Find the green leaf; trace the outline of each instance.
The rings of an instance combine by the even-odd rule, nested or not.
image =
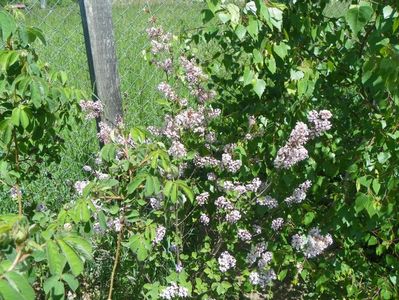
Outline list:
[[[31,299],[34,300],[35,298],[35,294],[27,279],[23,276],[15,272],[9,272],[5,274],[6,279],[15,286],[17,287],[23,298],[21,299],[25,299],[27,300]]]
[[[189,199],[192,204],[194,201],[194,195],[192,191],[185,182],[181,181],[179,181],[179,187]]]
[[[173,183],[171,189],[170,196],[170,200],[171,198],[172,203],[176,203],[177,202],[178,192],[178,188],[176,183]]]
[[[92,246],[89,241],[78,235],[74,234],[74,235],[64,237],[64,239],[69,245],[73,247],[75,251],[82,255],[84,258],[89,260],[92,259],[92,255],[93,249],[92,251]]]
[[[266,86],[266,82],[262,79],[256,79],[254,84],[253,85],[253,89],[260,99],[263,94],[265,90]]]
[[[278,276],[278,280],[282,281],[284,280],[286,276],[288,271],[287,269],[283,269],[283,270],[279,272]]]
[[[173,183],[173,181],[167,181],[164,187],[163,192],[166,197],[170,197],[170,194]]]
[[[233,27],[234,28],[239,24],[240,16],[240,12],[239,7],[234,4],[230,3],[227,5],[227,9],[230,15],[230,20],[231,24]]]
[[[4,299],[5,300],[20,300],[24,299],[20,292],[16,290],[5,280],[0,280],[0,294]]]
[[[20,117],[21,111],[20,107],[17,107],[13,109],[11,117],[12,124],[16,126],[19,126],[20,122]]]
[[[79,286],[79,281],[71,274],[67,273],[62,275],[62,279],[66,282],[71,289],[72,291],[76,291]]]
[[[330,0],[324,8],[322,14],[326,17],[330,19],[333,18],[339,18],[344,17],[347,13],[348,10],[351,3],[351,1],[349,0]]]
[[[275,74],[277,69],[276,68],[276,63],[275,59],[273,55],[270,55],[270,58],[266,61],[266,65],[269,70],[272,74]]]
[[[68,263],[71,269],[73,275],[77,276],[83,272],[84,266],[83,268],[83,263],[82,261],[73,248],[69,245],[63,240],[58,238],[57,242],[65,256]]]
[[[65,258],[59,253],[59,249],[56,243],[52,240],[48,240],[46,244],[47,256],[48,265],[50,270],[51,274],[56,275],[61,275],[64,267],[65,265]]]
[[[388,152],[381,152],[377,155],[377,159],[380,164],[384,164],[391,156],[392,155]]]
[[[373,179],[372,183],[372,187],[375,193],[378,194],[380,189],[381,185],[378,180],[379,179]]]
[[[273,47],[273,51],[282,59],[284,59],[287,55],[290,48],[286,43],[282,42],[278,43],[280,44],[274,44]]]
[[[280,32],[282,28],[283,18],[283,11],[275,7],[269,7],[268,10],[270,17],[271,22]]]
[[[9,14],[3,10],[4,11],[0,11],[0,26],[2,34],[2,38],[3,42],[6,42],[9,37],[15,32],[16,28],[16,24],[14,18]]]
[[[147,173],[143,173],[136,175],[136,177],[128,184],[127,189],[127,194],[129,195],[131,194],[143,183],[147,176]]]
[[[20,114],[20,122],[23,127],[24,128],[26,129],[29,125],[30,121],[29,120],[31,116],[30,110],[27,108],[23,108],[25,109],[21,109]]]
[[[248,66],[245,66],[243,76],[243,85],[246,86],[252,83],[253,79],[254,79],[255,75],[254,71]]]
[[[248,30],[248,32],[254,40],[257,40],[259,31],[259,27],[258,20],[252,16],[251,15],[248,19],[247,32]]]
[[[53,276],[46,279],[43,284],[43,289],[47,295],[48,294],[49,294],[52,289],[56,286],[57,282],[59,282],[60,278],[60,276]]]
[[[356,7],[349,9],[345,17],[346,20],[354,35],[357,36],[357,35],[365,26],[370,20],[373,14],[373,8],[367,5],[361,5]]]
[[[304,225],[309,225],[311,222],[312,224],[312,222],[315,217],[315,213],[313,212],[307,212],[304,217],[303,222]]]
[[[235,32],[237,36],[240,39],[238,40],[243,40],[247,32],[247,30],[242,24],[238,24],[235,30]]]
[[[146,178],[146,182],[144,191],[146,198],[154,193],[154,184],[153,177],[149,175]]]
[[[116,151],[116,145],[112,144],[106,144],[101,150],[101,157],[104,161],[109,162],[115,159]]]

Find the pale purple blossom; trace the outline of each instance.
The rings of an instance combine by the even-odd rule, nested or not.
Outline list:
[[[175,92],[169,84],[165,82],[163,82],[158,85],[158,90],[164,95],[166,99],[176,102],[178,102],[179,99]]]
[[[86,165],[84,167],[83,165],[83,169],[82,167],[83,171],[88,172],[92,172],[92,168],[90,166]]]
[[[217,177],[215,173],[211,172],[210,172],[208,173],[207,174],[207,178],[209,181],[213,181],[217,180]]]
[[[10,195],[12,199],[16,199],[22,196],[22,192],[21,189],[15,186],[13,186],[10,190]]]
[[[198,205],[203,206],[207,201],[209,197],[209,193],[208,192],[204,192],[202,193],[197,196],[196,195],[196,200],[198,204]]]
[[[105,144],[109,143],[111,139],[111,135],[112,129],[104,122],[100,122],[99,125],[99,131],[101,131],[97,134],[99,139]]]
[[[225,198],[224,196],[219,196],[215,201],[215,206],[219,209],[224,210],[222,209],[231,210],[233,209],[233,206],[230,201]]]
[[[160,225],[156,228],[156,235],[153,241],[153,244],[156,245],[158,244],[163,240],[166,233],[166,228],[164,226]]]
[[[186,298],[189,296],[189,292],[187,288],[180,286],[176,283],[171,281],[170,286],[166,287],[160,294],[159,296],[161,299],[172,300],[170,299],[181,298]]]
[[[79,102],[80,108],[81,106],[82,111],[86,113],[86,117],[84,117],[88,120],[98,118],[103,111],[103,106],[101,101],[88,101],[82,100]]]
[[[155,210],[158,210],[162,208],[161,200],[160,200],[156,198],[150,198],[150,203],[151,207]]]
[[[272,259],[273,256],[271,252],[270,251],[266,251],[261,254],[258,261],[258,266],[261,270],[262,269],[269,264]]]
[[[310,124],[310,138],[312,138],[320,136],[326,131],[330,130],[332,126],[330,120],[332,116],[331,112],[327,110],[322,110],[318,112],[314,110],[313,110],[309,112],[307,117]]]
[[[233,160],[231,155],[229,153],[225,153],[223,154],[222,155],[222,163],[225,168],[226,169],[230,172],[232,173],[236,173],[241,167],[242,165],[242,161],[240,160]]]
[[[209,224],[210,220],[209,216],[203,213],[201,213],[200,218],[200,223],[206,226]]]
[[[185,157],[187,153],[186,149],[184,145],[178,141],[173,141],[171,146],[168,151],[169,155],[173,156],[174,158],[179,159]]]
[[[238,238],[242,241],[250,241],[252,239],[252,235],[251,234],[248,230],[242,229],[238,229]]]
[[[265,196],[267,197],[260,197],[256,199],[256,203],[259,205],[268,207],[270,209],[276,208],[278,205],[278,204],[277,200],[269,196]]]
[[[308,153],[304,146],[309,138],[309,130],[307,125],[302,122],[298,122],[295,127],[292,131],[289,138],[287,143],[283,147],[279,149],[277,155],[275,159],[274,164],[276,168],[288,169],[299,162],[308,158]]]
[[[309,232],[307,236],[303,235],[295,234],[292,238],[291,246],[298,251],[301,251],[308,258],[312,258],[317,256],[323,253],[333,242],[332,236],[330,234],[322,235],[319,228],[312,228]]]
[[[91,182],[87,181],[76,181],[74,185],[74,187],[76,191],[79,195],[82,195],[83,193],[84,188]]]
[[[294,191],[292,195],[288,197],[284,200],[287,204],[288,205],[292,205],[293,203],[298,204],[305,200],[305,197],[306,199],[308,189],[310,188],[312,184],[311,181],[307,180],[298,186]]]
[[[241,219],[241,213],[237,210],[232,210],[226,214],[225,220],[230,223],[233,224],[234,224],[239,220]]]
[[[218,259],[219,266],[219,270],[224,273],[225,272],[226,272],[230,269],[235,267],[236,263],[236,259],[229,253],[230,252],[224,251],[220,256]]]
[[[273,220],[272,219],[271,227],[274,231],[278,231],[283,227],[284,223],[284,219],[282,218],[278,218]]]
[[[261,242],[253,246],[252,246],[250,251],[247,256],[247,261],[249,265],[251,265],[255,263],[259,257],[261,257],[263,253],[265,253],[267,249],[267,245],[265,242]]]

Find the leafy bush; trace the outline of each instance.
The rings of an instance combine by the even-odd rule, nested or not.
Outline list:
[[[4,189],[9,189],[14,205],[18,207],[18,214],[0,214],[0,295],[5,299],[35,299],[35,293],[31,284],[38,288],[37,295],[41,297],[64,298],[64,282],[68,284],[70,289],[74,290],[80,285],[76,278],[83,270],[83,262],[91,256],[91,245],[78,232],[90,217],[86,203],[79,202],[68,210],[62,209],[55,215],[43,205],[36,207],[31,203],[25,203],[22,185],[34,179],[43,161],[48,162],[57,161],[63,144],[61,132],[80,120],[80,110],[77,100],[84,96],[81,92],[67,86],[66,73],[51,71],[49,66],[39,60],[31,44],[38,40],[45,43],[42,32],[38,29],[17,24],[12,15],[3,10],[0,13],[1,36],[2,48],[0,52],[0,148],[0,180]]]

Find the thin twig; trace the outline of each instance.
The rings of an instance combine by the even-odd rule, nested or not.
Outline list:
[[[122,222],[120,230],[118,234],[116,251],[114,263],[110,279],[110,285],[108,297],[107,299],[110,300],[112,300],[112,296],[116,271],[118,264],[120,256],[121,248],[121,244],[123,236],[124,224],[123,222]]]

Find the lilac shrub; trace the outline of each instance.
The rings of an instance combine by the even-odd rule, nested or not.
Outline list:
[[[165,118],[162,127],[134,128],[128,131],[121,122],[113,129],[101,122],[99,137],[106,144],[101,152],[102,163],[85,169],[93,175],[92,183],[77,182],[75,186],[79,194],[89,189],[89,195],[103,204],[95,206],[99,214],[106,217],[108,222],[123,246],[121,251],[133,253],[142,276],[135,280],[136,289],[150,299],[178,299],[191,297],[197,299],[225,298],[236,299],[253,292],[266,293],[276,280],[284,278],[278,270],[303,263],[324,253],[333,242],[331,234],[323,235],[318,228],[311,229],[308,234],[301,234],[303,227],[295,222],[292,216],[303,203],[309,200],[312,184],[311,180],[298,178],[299,184],[286,184],[283,191],[274,187],[291,168],[300,166],[311,154],[307,149],[308,144],[331,128],[331,114],[328,110],[310,111],[306,123],[298,121],[286,141],[276,141],[281,146],[274,158],[274,174],[268,174],[256,166],[265,159],[251,146],[269,134],[263,125],[264,117],[254,114],[248,115],[245,123],[247,130],[237,130],[234,140],[226,140],[224,133],[235,128],[225,128],[231,118],[220,104],[224,97],[210,88],[211,80],[193,57],[176,49],[171,34],[154,25],[146,31],[150,41],[151,64],[165,72],[166,81],[159,84],[158,88],[161,97],[165,99]],[[82,106],[90,118],[95,116],[100,107],[84,102]],[[298,276],[296,267],[292,267],[290,277]],[[99,226],[102,220],[96,216],[92,221]],[[281,260],[291,252],[290,260]],[[189,96],[179,96],[183,89]]]

